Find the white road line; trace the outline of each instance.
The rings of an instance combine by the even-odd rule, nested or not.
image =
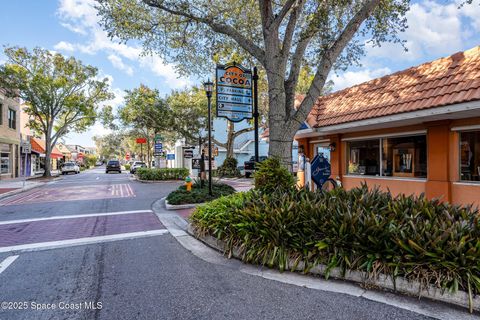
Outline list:
[[[0,263],[0,274],[6,270],[19,256],[17,255],[13,255],[15,256],[10,256],[5,259],[1,262]]]
[[[89,217],[105,216],[118,215],[130,214],[141,213],[152,213],[152,210],[134,210],[132,211],[121,211],[117,212],[99,213],[83,214],[75,215],[59,216],[55,216],[40,218],[24,219],[16,220],[0,221],[0,225],[19,223],[30,222],[50,220],[78,218]]]
[[[159,229],[155,230],[135,232],[111,235],[104,236],[88,237],[75,239],[56,241],[43,242],[5,247],[0,247],[0,253],[10,252],[17,251],[32,251],[52,249],[62,248],[67,247],[84,245],[107,242],[139,238],[156,236],[161,235],[168,233],[168,229]]]

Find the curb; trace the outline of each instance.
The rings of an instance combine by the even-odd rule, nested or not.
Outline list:
[[[420,298],[424,297],[434,301],[444,302],[469,309],[469,300],[468,293],[459,290],[455,293],[449,293],[446,291],[442,294],[440,289],[431,285],[426,288],[423,287],[421,283],[410,281],[404,278],[397,277],[394,284],[392,277],[380,274],[375,278],[369,278],[364,272],[356,271],[347,271],[344,277],[342,268],[333,268],[330,272],[329,277],[340,280],[345,280],[363,285],[367,288],[373,286],[390,291]],[[225,254],[227,247],[224,241],[215,238],[209,235],[203,236],[198,235],[190,224],[188,224],[187,233],[214,249]],[[324,276],[327,266],[323,265],[317,265],[311,269],[307,274],[311,274],[319,276]],[[480,297],[475,295],[472,299],[472,306],[474,311],[480,311]],[[239,247],[234,247],[232,251],[231,256],[242,261],[242,255]],[[300,262],[295,269],[295,271],[303,272],[303,262]],[[288,268],[291,269],[294,265],[294,261],[289,259]]]
[[[179,182],[183,182],[183,180],[142,180],[138,179],[136,175],[135,174],[131,180],[136,181],[143,183],[170,183]]]
[[[187,204],[177,205],[173,205],[169,204],[167,200],[165,198],[165,206],[167,210],[176,210],[185,209],[194,208],[200,205],[204,204],[205,203]]]

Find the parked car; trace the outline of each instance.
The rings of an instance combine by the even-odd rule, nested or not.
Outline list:
[[[252,156],[249,161],[245,161],[244,163],[244,167],[245,177],[248,178],[252,175],[255,169],[255,158],[256,157]],[[267,156],[259,156],[259,162],[261,162],[267,159]]]
[[[80,173],[80,167],[74,162],[65,162],[61,169],[62,175],[64,175],[72,172],[76,174]]]
[[[97,161],[95,165],[96,166],[102,166],[103,165],[103,161]]]
[[[140,168],[145,168],[148,166],[142,161],[134,161],[130,168],[130,173],[135,174],[137,169]]]
[[[106,167],[106,171],[107,175],[110,171],[116,171],[120,173],[121,173],[121,166],[119,161],[117,160],[109,160]]]

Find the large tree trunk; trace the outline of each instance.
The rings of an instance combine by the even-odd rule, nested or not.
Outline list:
[[[269,134],[269,156],[279,158],[284,165],[291,169],[292,161],[292,149],[293,139],[299,126],[297,123],[289,119],[289,110],[292,110],[294,101],[287,97],[283,83],[283,79],[275,72],[267,72],[269,79]]]
[[[47,139],[45,145],[45,168],[43,176],[46,177],[51,177],[51,152],[52,148],[50,146],[50,139]]]

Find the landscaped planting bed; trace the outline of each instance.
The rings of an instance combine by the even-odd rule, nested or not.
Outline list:
[[[189,174],[189,170],[185,168],[165,168],[161,169],[155,168],[139,168],[135,171],[137,175],[140,180],[154,180],[152,181],[161,180],[177,180],[181,179],[182,180],[186,178]]]
[[[327,266],[324,277],[328,278],[331,269],[340,268],[345,272],[349,270],[366,272],[370,278],[382,274],[393,277],[400,277],[453,292],[460,289],[468,293],[470,297],[480,292],[480,227],[477,209],[448,205],[435,200],[430,201],[422,197],[393,196],[377,189],[369,190],[366,185],[347,191],[341,188],[328,192],[313,192],[295,189],[270,192],[251,191],[221,198],[197,208],[191,217],[192,226],[197,234],[212,236],[225,242],[229,253],[235,248],[240,248],[243,261],[281,269],[297,269],[297,265],[303,265],[305,273],[318,264]],[[295,265],[289,265],[289,261],[294,261]]]
[[[210,201],[218,198],[224,196],[230,195],[234,193],[235,189],[227,184],[219,183],[212,183],[212,196],[209,195],[209,191],[207,182],[202,188],[199,182],[195,181],[190,192],[187,192],[185,186],[181,186],[176,190],[170,193],[167,197],[168,204],[172,205],[193,204],[201,203]]]

